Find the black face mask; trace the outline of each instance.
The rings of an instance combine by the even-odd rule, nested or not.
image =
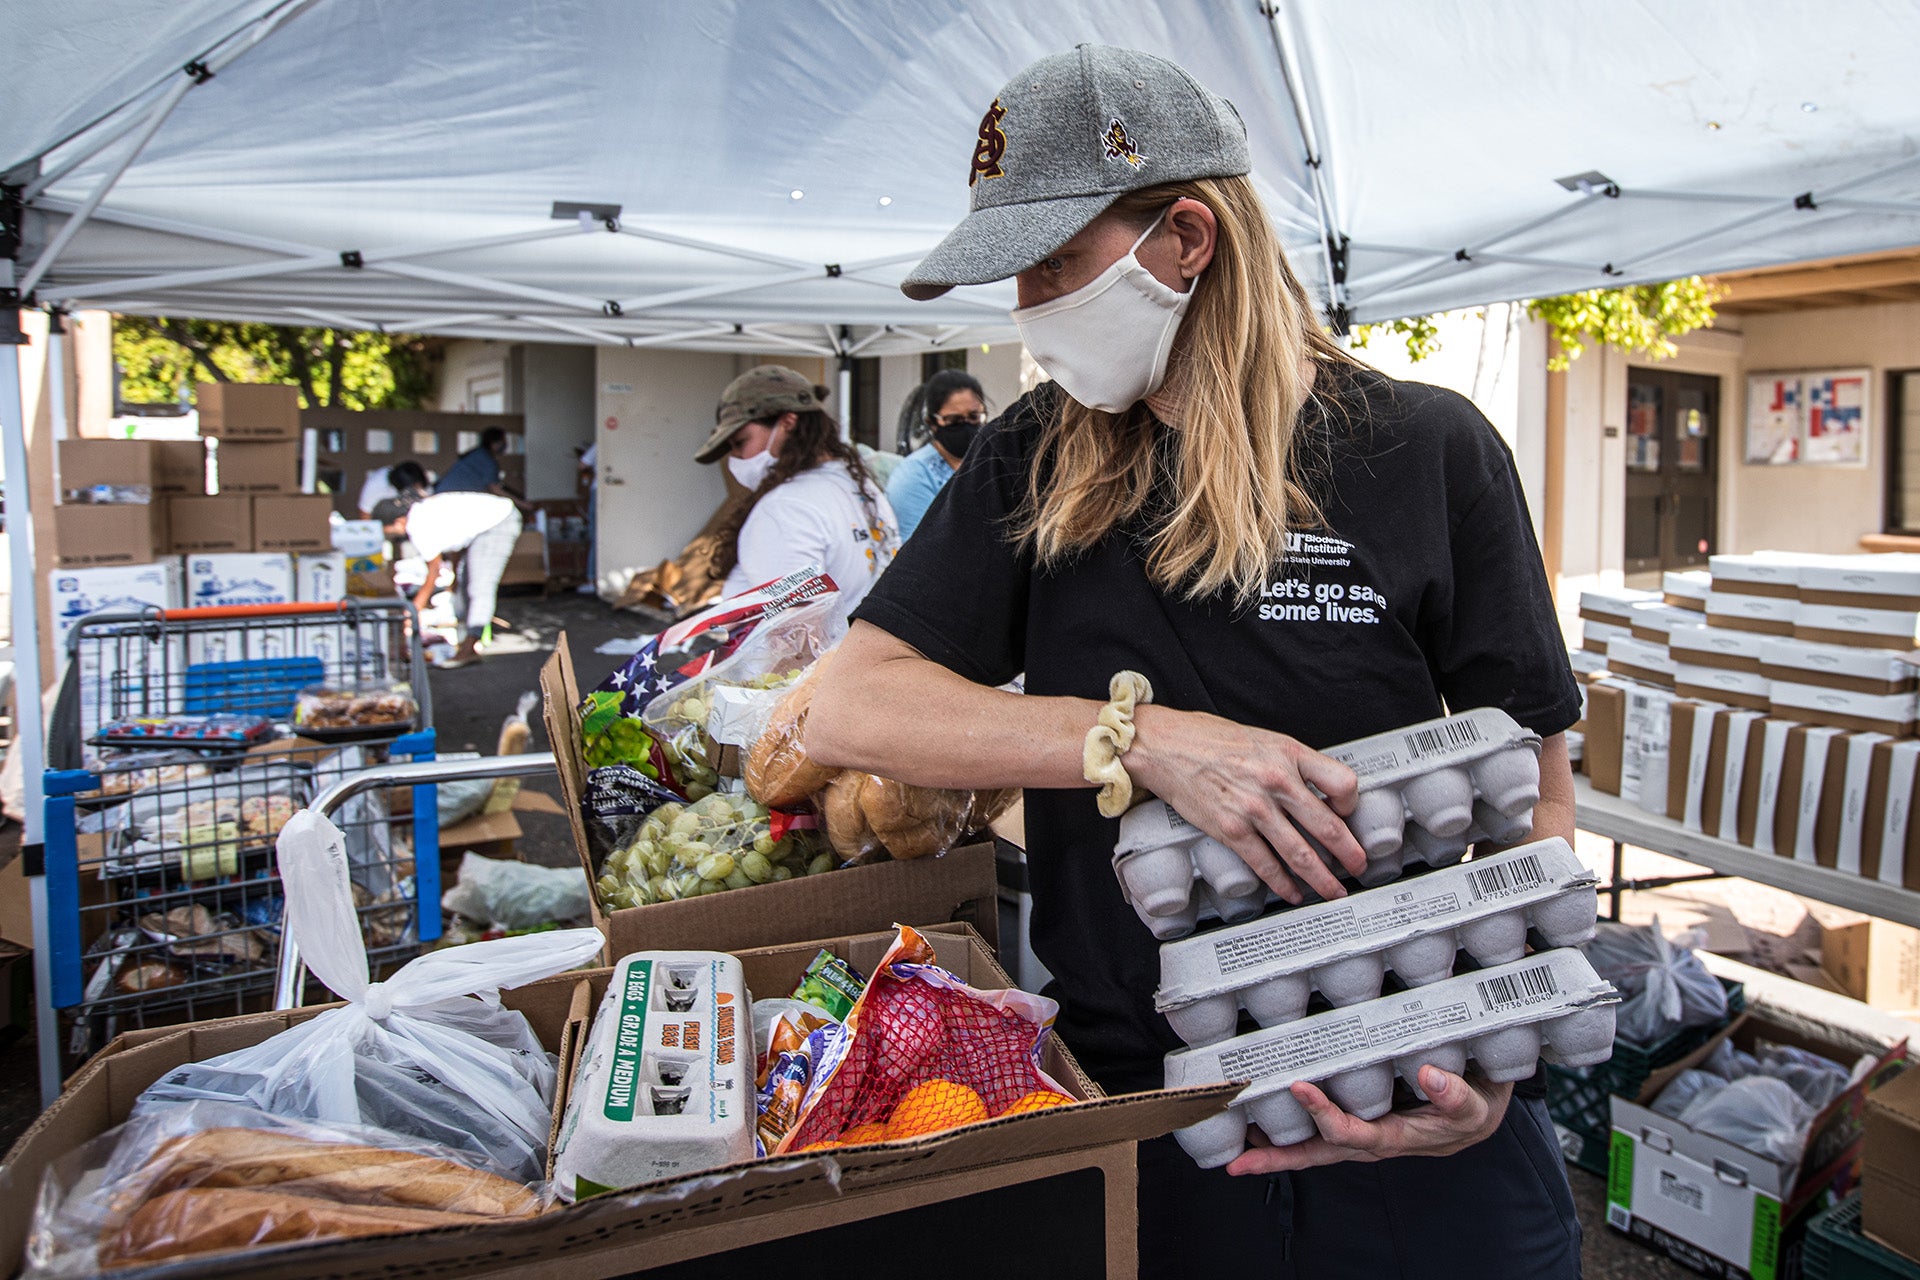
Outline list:
[[[931,433],[932,438],[944,450],[955,459],[963,458],[979,429],[979,425],[970,421],[953,424],[933,424]]]

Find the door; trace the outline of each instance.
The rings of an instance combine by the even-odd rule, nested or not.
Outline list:
[[[1717,443],[1720,390],[1718,378],[1630,367],[1626,429],[1625,526],[1624,570],[1628,573],[1682,569],[1704,565],[1714,549],[1716,523]]]

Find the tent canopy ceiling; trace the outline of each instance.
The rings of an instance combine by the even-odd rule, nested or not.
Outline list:
[[[1002,337],[1012,290],[1003,283],[916,305],[896,292],[899,278],[965,212],[967,163],[980,114],[1011,72],[1035,57],[1089,40],[1168,54],[1234,102],[1249,126],[1257,184],[1299,274],[1326,307],[1366,321],[1521,297],[1895,248],[1920,241],[1920,99],[1908,84],[1920,40],[1920,8],[1891,0],[1837,6],[1810,0],[1575,0],[1545,8],[1524,0],[1310,0],[1028,5],[1006,0],[761,0],[397,4],[368,0],[0,0],[0,20],[15,37],[0,58],[0,167],[26,198],[15,280],[43,304],[524,339],[877,354]],[[558,202],[619,208],[617,221],[554,216]]]

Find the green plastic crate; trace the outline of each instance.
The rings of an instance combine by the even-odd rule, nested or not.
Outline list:
[[[1562,1147],[1568,1161],[1599,1176],[1606,1176],[1611,1129],[1610,1098],[1616,1094],[1634,1098],[1654,1071],[1677,1061],[1709,1041],[1726,1023],[1713,1026],[1684,1028],[1648,1047],[1616,1038],[1611,1060],[1590,1068],[1567,1068],[1547,1063],[1548,1105],[1551,1118],[1564,1133]],[[1730,1021],[1744,1010],[1744,989],[1741,983],[1720,979],[1726,991]]]
[[[1815,1217],[1809,1225],[1802,1258],[1804,1280],[1920,1280],[1920,1265],[1864,1237],[1861,1227],[1861,1195],[1856,1193]]]

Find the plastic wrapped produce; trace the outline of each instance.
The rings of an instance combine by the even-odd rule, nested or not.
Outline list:
[[[747,796],[716,793],[689,804],[675,802],[659,806],[643,820],[628,843],[614,850],[605,860],[597,884],[602,906],[610,910],[642,906],[830,871],[840,865],[800,828],[793,815],[773,812]]]
[[[591,908],[586,885],[577,866],[556,868],[500,859],[491,859],[469,852],[462,857],[456,885],[443,894],[442,908],[477,922],[509,930],[523,930],[547,924],[585,922],[590,918]]]
[[[1720,1089],[1699,1093],[1677,1114],[1677,1120],[1697,1130],[1717,1136],[1745,1149],[1784,1162],[1797,1162],[1805,1144],[1806,1128],[1816,1113],[1786,1082],[1767,1076],[1750,1076],[1724,1084]]]
[[[1620,989],[1625,997],[1617,1016],[1619,1037],[1636,1044],[1650,1045],[1684,1027],[1714,1026],[1727,1021],[1728,1009],[1725,989],[1692,952],[1701,937],[1692,931],[1670,941],[1660,930],[1657,916],[1649,926],[1632,926],[1603,921],[1595,935],[1583,948],[1597,971]]]
[[[1696,1098],[1724,1089],[1730,1080],[1710,1071],[1696,1068],[1683,1071],[1670,1082],[1652,1102],[1651,1109],[1660,1114],[1678,1118]]]

